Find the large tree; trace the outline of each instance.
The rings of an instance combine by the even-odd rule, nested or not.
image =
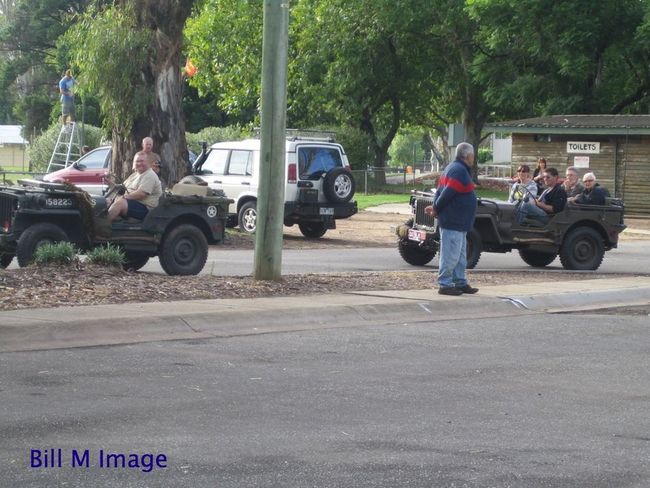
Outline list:
[[[108,7],[89,10],[64,38],[61,46],[69,50],[72,61],[79,69],[80,89],[87,93],[93,92],[99,98],[106,125],[112,132],[113,155],[112,168],[116,174],[123,177],[130,173],[133,154],[140,149],[141,140],[148,135],[154,139],[154,146],[163,159],[162,177],[169,184],[176,182],[185,172],[187,157],[184,124],[181,108],[182,92],[181,56],[184,24],[191,11],[194,0],[121,0]]]

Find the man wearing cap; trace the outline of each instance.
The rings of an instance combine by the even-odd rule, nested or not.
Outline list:
[[[569,201],[577,204],[594,205],[606,205],[606,198],[608,195],[607,191],[596,182],[596,178],[594,172],[588,172],[583,177],[584,191],[575,197],[569,198]]]

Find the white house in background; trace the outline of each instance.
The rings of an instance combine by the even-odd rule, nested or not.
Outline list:
[[[0,168],[17,167],[22,167],[27,164],[25,150],[28,143],[21,135],[23,127],[18,125],[0,125]]]
[[[508,136],[504,138],[496,136],[498,135],[494,133],[491,136],[491,141],[493,156],[493,164],[510,164],[512,161],[512,137]]]

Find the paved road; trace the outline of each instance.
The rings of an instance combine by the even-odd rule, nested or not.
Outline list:
[[[648,318],[593,315],[532,315],[512,320],[495,319],[447,321],[409,325],[379,326],[121,346],[0,354],[0,486],[142,487],[146,486],[239,487],[482,487],[643,488],[650,486],[648,394],[650,356]],[[98,468],[97,459],[100,448],[113,453],[165,454],[167,467],[143,474],[142,469]],[[30,449],[62,449],[62,468],[30,468]],[[89,468],[70,468],[70,450],[89,451]]]
[[[283,274],[320,273],[334,272],[416,270],[427,269],[411,266],[403,261],[395,248],[332,248],[328,249],[296,250],[284,250],[283,255]],[[609,273],[628,273],[633,274],[650,270],[650,255],[647,251],[650,241],[628,241],[621,243],[620,248],[606,253],[604,260],[598,272]],[[253,250],[231,250],[215,246],[210,249],[209,257],[203,273],[217,275],[248,275],[252,274],[253,258]],[[476,270],[535,270],[524,263],[516,251],[507,254],[483,253]],[[142,271],[163,273],[156,257]],[[561,263],[557,260],[545,269],[562,270]],[[437,269],[437,257],[426,268]]]

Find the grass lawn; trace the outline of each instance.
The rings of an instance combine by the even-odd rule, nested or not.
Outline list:
[[[363,210],[367,208],[384,204],[405,203],[409,203],[410,194],[399,194],[381,193],[379,194],[370,194],[366,195],[362,194],[355,194],[354,198],[357,202],[359,210]],[[496,200],[506,200],[509,192],[490,189],[485,189],[479,188],[476,191],[478,197]]]

